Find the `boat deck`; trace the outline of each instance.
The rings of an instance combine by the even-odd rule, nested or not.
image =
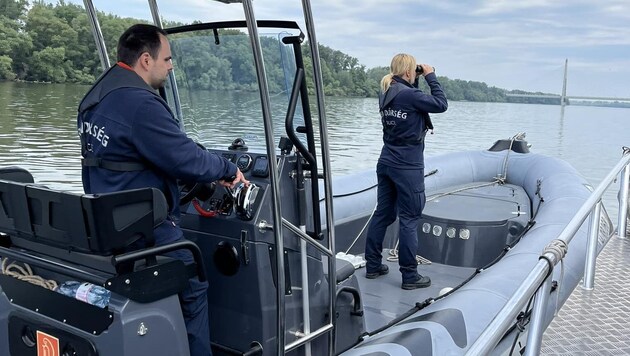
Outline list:
[[[623,239],[613,236],[597,258],[595,279],[595,287],[592,291],[585,290],[578,285],[545,332],[540,355],[559,356],[585,356],[630,355],[630,238]],[[432,277],[433,284],[429,288],[407,291],[400,289],[401,280],[397,262],[387,262],[388,253],[384,252],[384,260],[390,268],[390,273],[373,280],[365,280],[365,268],[359,269],[356,274],[363,294],[367,330],[370,331],[386,324],[394,318],[412,308],[416,302],[421,302],[427,298],[436,296],[443,287],[452,287],[465,279],[473,273],[474,269],[447,266],[438,264],[419,265],[419,272]]]
[[[405,290],[401,289],[402,279],[397,261],[387,261],[389,250],[384,250],[383,255],[383,262],[389,266],[389,273],[374,279],[365,279],[365,268],[358,269],[355,273],[360,286],[364,309],[366,326],[367,331],[372,331],[385,325],[398,316],[403,314],[413,308],[415,304],[437,296],[444,287],[455,287],[471,276],[475,272],[475,268],[449,266],[435,263],[418,265],[418,273],[431,277],[432,283],[431,287],[412,290]]]
[[[615,236],[610,240],[597,259],[595,278],[595,288],[590,291],[584,290],[579,284],[572,294],[544,333],[541,351],[541,355],[567,356],[584,355],[630,355],[630,239],[621,239]]]

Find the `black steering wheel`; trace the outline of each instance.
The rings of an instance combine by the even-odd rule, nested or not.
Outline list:
[[[216,188],[216,182],[207,183],[197,182],[188,182],[178,181],[178,187],[180,195],[180,205],[184,205],[190,202],[195,198],[204,201],[209,199],[213,194]],[[206,149],[201,143],[197,142],[196,143],[198,147],[205,151]]]
[[[180,182],[179,186],[180,196],[180,205],[184,205],[196,198],[202,201],[210,199],[214,193],[216,189],[216,182],[212,182],[208,183],[207,182],[187,183]]]

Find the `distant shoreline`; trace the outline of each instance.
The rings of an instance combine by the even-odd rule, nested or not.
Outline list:
[[[569,106],[588,106],[605,107],[626,108],[630,108],[630,102],[616,102],[596,101],[580,101],[578,102],[570,103]]]
[[[609,107],[630,109],[630,102],[616,102],[594,101],[581,101],[570,102],[567,106],[584,106],[605,107]],[[16,80],[0,80],[0,83],[8,83],[31,84],[38,85],[42,84],[47,85],[89,86],[87,84],[73,83],[57,83],[41,81]],[[538,102],[529,102],[505,101],[502,103],[514,104],[526,104],[543,105],[560,106],[560,103]],[[451,101],[466,102],[495,103],[501,103],[500,101],[485,101],[481,100],[477,101],[473,100],[455,100],[451,99]],[[326,95],[326,97],[353,98],[365,98],[358,96],[350,96]]]

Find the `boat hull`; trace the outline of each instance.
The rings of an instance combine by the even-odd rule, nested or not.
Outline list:
[[[390,355],[453,355],[464,354],[503,307],[538,262],[543,249],[558,236],[591,193],[590,185],[574,168],[562,160],[533,153],[517,153],[505,150],[500,152],[478,151],[447,154],[426,159],[426,172],[437,170],[425,179],[427,196],[462,185],[496,182],[498,177],[503,183],[521,187],[531,201],[534,215],[533,224],[516,244],[493,264],[484,269],[468,282],[443,298],[439,298],[434,302],[384,331],[369,336],[343,355],[361,355],[371,353]],[[589,227],[588,220],[578,231],[569,246],[568,253],[551,277],[560,286],[552,292],[544,322],[547,326],[552,319],[556,308],[560,308],[580,281],[583,274],[586,243]],[[604,211],[599,228],[598,252],[602,249],[612,234],[611,222]],[[496,347],[495,354],[501,354],[510,348],[514,337],[518,336],[515,330]],[[420,239],[419,253],[428,247]],[[475,241],[469,240],[458,241],[464,246]]]

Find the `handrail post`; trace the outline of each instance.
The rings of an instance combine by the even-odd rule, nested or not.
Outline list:
[[[593,210],[591,214],[588,242],[587,243],[587,248],[583,281],[582,288],[586,290],[592,290],[594,286],[595,271],[597,254],[597,246],[599,231],[599,223],[601,214],[602,204],[601,199]]]
[[[621,173],[620,185],[619,202],[618,225],[618,237],[623,239],[627,238],[627,228],[628,204],[629,194],[630,166],[627,164]]]
[[[179,122],[180,129],[184,129],[183,113],[182,112],[178,89],[175,76],[173,71],[168,71],[168,77],[173,97],[173,103],[175,107],[175,112],[176,116]],[[155,25],[163,30],[163,24],[160,16],[159,9],[157,4],[157,0],[148,0],[149,6],[152,16]]]
[[[546,313],[552,284],[552,270],[546,280],[538,290],[536,294],[533,308],[531,318],[525,353],[524,356],[534,356],[539,355],[541,347],[543,332],[545,328],[544,321],[544,317]]]
[[[512,295],[502,308],[466,352],[466,356],[488,355],[495,347],[508,329],[515,321],[520,311],[526,306],[529,296],[533,295],[543,281],[544,277],[548,271],[549,265],[546,261],[539,261],[536,265],[530,272],[523,282]]]
[[[96,46],[99,54],[99,58],[104,72],[106,70],[110,67],[110,63],[107,51],[106,46],[100,25],[97,18],[97,14],[92,1],[90,0],[84,0],[84,4],[92,30],[95,41]]]
[[[309,0],[302,0],[302,4],[305,23],[311,55],[313,70],[313,77],[319,120],[320,136],[321,156],[324,179],[324,192],[325,200],[327,236],[329,249],[333,252],[333,256],[328,261],[329,276],[333,276],[336,272],[335,243],[335,228],[334,224],[331,173],[331,167],[329,154],[328,131],[327,126],[322,73],[317,38],[316,40],[315,30],[311,5]],[[335,317],[336,305],[336,284],[333,277],[331,277],[328,285],[329,291],[329,301],[328,312],[332,328],[330,332],[329,346],[328,355],[335,355],[337,317]],[[318,203],[313,201],[313,209],[318,209]],[[312,177],[312,179],[317,179],[317,177]]]
[[[276,350],[269,353],[280,356],[285,354],[285,333],[286,329],[285,310],[285,282],[284,245],[282,223],[282,214],[279,182],[278,163],[276,159],[272,114],[266,70],[264,64],[262,48],[253,7],[252,0],[242,0],[245,18],[252,47],[252,51],[256,72],[262,109],[262,113],[265,132],[265,140],[269,166],[269,184],[272,206],[274,241],[276,248],[275,258],[277,267],[276,274],[276,302],[277,306],[276,315],[277,320],[276,324],[277,344]]]

